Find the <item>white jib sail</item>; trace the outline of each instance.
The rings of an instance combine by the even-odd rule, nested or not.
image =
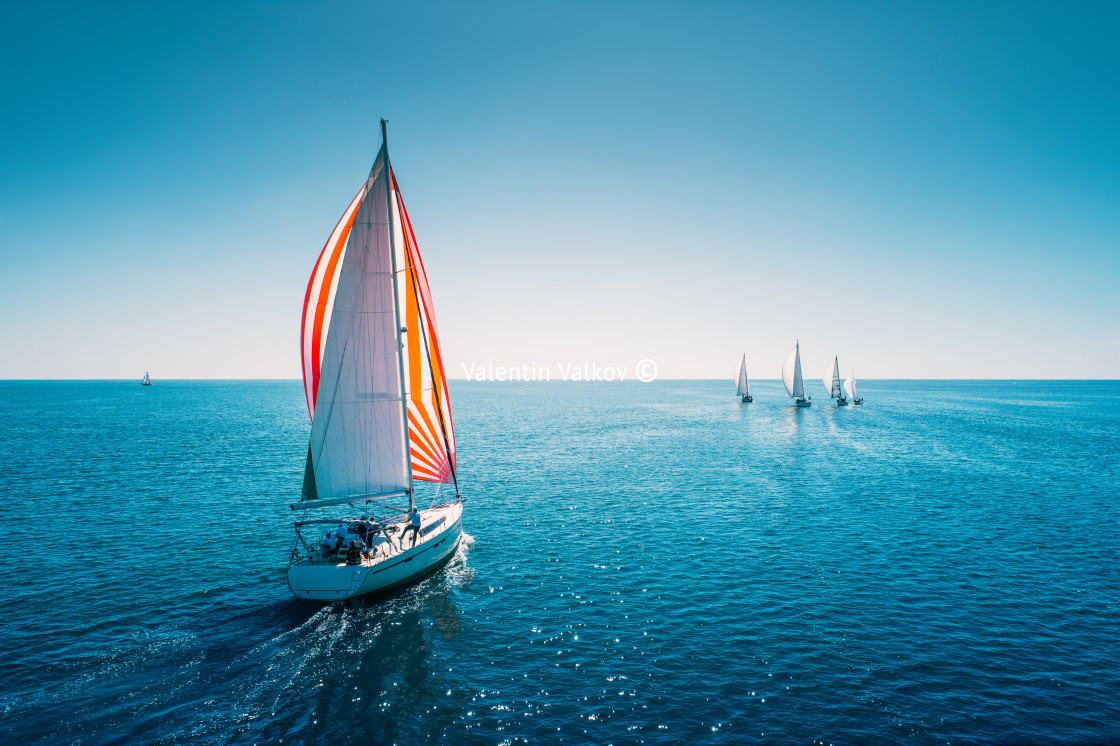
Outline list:
[[[388,180],[384,147],[375,162],[353,224],[338,281],[323,357],[311,436],[311,449],[317,493],[319,499],[393,492],[409,488],[400,373],[400,341],[394,295],[387,198]]]
[[[738,377],[737,395],[744,396],[749,393],[745,355],[744,353],[741,364]]]
[[[856,380],[853,372],[849,379],[847,379],[851,382],[849,398],[857,398]]]
[[[792,397],[795,396],[794,391],[794,370],[798,362],[796,346],[795,349],[790,351],[782,367],[782,378],[788,395]]]
[[[805,398],[803,379],[799,353],[799,342],[795,347],[795,358],[793,378],[793,387],[792,396],[798,398]]]
[[[855,384],[854,377],[848,377],[843,383],[843,391],[847,399],[855,399],[854,386]]]

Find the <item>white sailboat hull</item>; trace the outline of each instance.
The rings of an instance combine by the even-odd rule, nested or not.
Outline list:
[[[289,566],[287,576],[289,586],[294,596],[317,601],[335,601],[388,591],[414,583],[426,575],[440,568],[453,557],[462,537],[462,503],[456,503],[422,511],[421,537],[413,547],[408,533],[398,533],[397,537],[403,550],[363,561],[359,566],[342,563],[324,563],[305,558]],[[406,522],[395,524],[403,529]]]

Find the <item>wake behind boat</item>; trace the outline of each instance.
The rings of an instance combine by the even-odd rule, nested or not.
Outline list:
[[[450,561],[462,537],[462,503],[457,484],[454,433],[432,299],[420,254],[388,155],[386,121],[382,120],[382,145],[367,180],[344,213],[318,257],[305,297],[301,343],[305,389],[312,424],[301,499],[291,509],[305,511],[329,509],[327,516],[296,520],[287,576],[289,587],[297,597],[330,601],[390,590],[414,582]],[[455,493],[444,496],[445,485]]]
[[[795,407],[806,407],[811,406],[811,397],[806,397],[805,393],[799,353],[799,340],[787,357],[783,365],[782,374],[784,385],[790,397],[795,399]]]

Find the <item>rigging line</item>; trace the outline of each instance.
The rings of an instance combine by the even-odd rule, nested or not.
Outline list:
[[[431,352],[425,331],[422,327],[420,330],[432,379],[433,390],[435,394],[436,408],[439,419],[444,442],[444,447],[456,492],[456,496],[459,497],[459,489],[457,483],[457,475],[454,460],[450,451],[449,440],[442,410],[442,393],[435,379],[435,370],[431,360]],[[422,301],[418,289],[418,283],[415,266],[411,259],[411,252],[406,250],[406,262],[412,284],[412,291],[417,294],[417,300]],[[392,185],[397,187],[396,193],[400,194],[399,185],[393,176]],[[398,195],[398,200],[403,202]],[[407,249],[408,243],[405,237]]]
[[[415,506],[413,494],[414,482],[410,450],[410,432],[408,420],[408,399],[407,384],[404,375],[404,353],[401,335],[400,301],[397,274],[395,241],[393,221],[393,204],[392,195],[394,180],[387,144],[387,119],[381,119],[381,124],[384,158],[387,222],[391,263],[395,326],[396,356],[400,381],[400,391],[402,406],[402,422],[404,437],[402,454],[407,472],[410,510]]]

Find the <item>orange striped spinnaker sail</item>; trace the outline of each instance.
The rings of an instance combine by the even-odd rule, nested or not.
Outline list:
[[[431,293],[416,239],[394,174],[392,174],[393,199],[395,216],[394,224],[403,240],[397,242],[399,256],[403,252],[405,261],[398,264],[408,275],[398,283],[401,294],[401,318],[407,331],[404,335],[404,368],[409,399],[408,414],[411,462],[413,478],[435,482],[453,482],[455,463],[455,439],[441,349]]]

